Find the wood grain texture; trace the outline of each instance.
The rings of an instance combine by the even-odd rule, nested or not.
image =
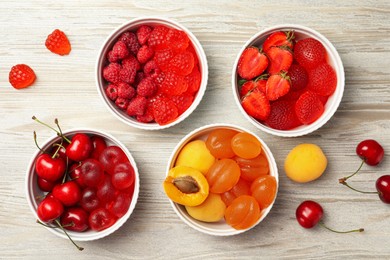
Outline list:
[[[221,1],[128,1],[16,1],[2,0],[0,11],[0,170],[0,259],[7,259],[138,259],[213,259],[307,259],[385,259],[390,257],[390,207],[380,202],[376,196],[354,193],[336,183],[339,178],[354,171],[360,162],[355,153],[356,144],[366,138],[375,138],[390,152],[390,2],[385,0],[320,1]],[[36,224],[25,197],[25,170],[35,148],[31,132],[36,129],[40,142],[53,135],[51,131],[31,121],[32,114],[49,123],[57,117],[64,129],[87,127],[100,129],[113,135],[123,142],[133,155],[139,167],[141,187],[138,203],[133,214],[121,229],[108,237],[97,241],[81,243],[86,249],[81,254],[67,241],[57,237]],[[219,122],[232,123],[252,130],[267,142],[276,159],[280,176],[280,189],[274,207],[266,219],[255,228],[240,235],[229,237],[213,237],[198,232],[185,225],[173,211],[162,189],[166,163],[174,147],[185,134],[202,125]],[[153,132],[134,129],[115,119],[101,101],[96,90],[94,78],[95,61],[102,43],[114,28],[136,16],[166,16],[184,25],[198,37],[207,55],[209,67],[209,81],[204,98],[193,114],[183,122],[169,129]],[[346,81],[345,92],[339,109],[327,124],[313,133],[300,138],[281,138],[264,133],[252,126],[240,113],[233,99],[230,80],[233,63],[240,48],[253,34],[267,27],[284,23],[297,23],[316,29],[330,40],[338,50],[345,67]],[[303,185],[294,183],[285,176],[283,165],[287,153],[296,145],[305,142],[316,143],[322,147],[329,160],[329,165],[324,175],[317,181]],[[333,228],[344,229],[363,227],[367,230],[360,234],[337,235],[322,229],[304,230],[295,221],[295,209],[300,202],[307,199],[315,199],[324,206],[325,220]],[[33,87],[20,91],[14,90],[8,83],[8,70],[17,63],[27,63],[36,71],[38,78]],[[51,54],[44,46],[45,37],[56,27],[68,33],[73,49],[69,56],[63,57]],[[355,177],[353,185],[371,191],[378,176],[389,173],[390,163],[387,155],[379,167],[364,167],[364,173]]]

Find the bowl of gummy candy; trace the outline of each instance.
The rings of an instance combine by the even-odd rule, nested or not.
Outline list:
[[[323,126],[334,114],[340,104],[344,90],[344,68],[338,52],[333,45],[325,36],[314,30],[305,26],[288,24],[275,26],[263,30],[256,34],[247,41],[237,56],[232,73],[232,84],[234,98],[242,114],[256,127],[270,134],[288,137],[301,136],[312,132]]]
[[[36,135],[35,139],[38,149],[33,155],[27,169],[26,178],[26,193],[29,206],[38,222],[44,226],[55,235],[77,241],[86,241],[100,239],[112,233],[121,227],[128,219],[132,213],[137,202],[139,191],[139,178],[136,164],[131,154],[123,144],[110,134],[95,129],[82,128],[63,131],[59,130],[56,135],[45,141],[42,145],[38,144]]]
[[[99,53],[96,65],[96,81],[98,92],[109,110],[121,121],[133,127],[149,130],[157,130],[172,126],[184,120],[195,110],[202,98],[206,88],[208,76],[208,68],[206,56],[201,45],[195,36],[184,26],[170,19],[153,17],[140,17],[132,20],[118,27],[108,36]]]
[[[271,209],[276,198],[278,187],[278,171],[273,155],[263,140],[250,131],[238,126],[227,124],[214,124],[201,127],[186,135],[178,144],[174,150],[168,162],[166,178],[163,183],[164,190],[176,214],[188,225],[196,230],[210,235],[221,236],[235,235],[246,231],[254,227],[264,219]]]

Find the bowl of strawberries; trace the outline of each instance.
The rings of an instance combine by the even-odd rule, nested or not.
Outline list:
[[[174,125],[182,121],[192,113],[200,102],[206,89],[208,74],[208,68],[206,56],[202,47],[198,40],[188,29],[174,21],[165,18],[141,17],[132,20],[120,26],[109,35],[101,48],[96,65],[96,81],[99,94],[108,108],[118,119],[131,126],[142,129],[155,130],[166,128]]]
[[[343,64],[337,51],[330,41],[320,33],[305,26],[288,24],[275,26],[261,31],[248,40],[237,56],[233,69],[232,76],[233,95],[240,110],[247,119],[258,128],[268,133],[285,137],[301,136],[313,132],[325,124],[333,115],[337,109],[343,96],[345,81]]]

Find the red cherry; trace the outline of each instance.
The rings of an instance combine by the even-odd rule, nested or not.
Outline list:
[[[93,147],[92,142],[89,136],[85,134],[81,133],[77,133],[72,137],[71,142],[66,149],[66,155],[72,160],[77,161],[81,161],[87,159],[90,155],[92,151]]]
[[[97,193],[96,188],[88,187],[82,191],[82,193],[80,203],[81,207],[88,212],[93,212],[91,211],[95,210],[101,206],[102,204],[97,196]]]
[[[378,192],[378,194],[381,200],[385,203],[390,204],[390,175],[384,175],[377,179],[376,184],[376,188]]]
[[[58,143],[54,144],[51,150],[51,153],[56,153],[59,155],[57,156],[61,158],[65,161],[63,162],[66,162],[68,158],[69,161],[68,162],[69,165],[71,163],[69,158],[67,157],[66,152],[66,148],[68,147],[69,143],[64,142],[61,144],[62,143]]]
[[[69,173],[70,178],[76,182],[79,186],[81,188],[82,188],[86,187],[85,182],[84,184],[81,178],[80,179],[81,171],[81,165],[83,164],[77,163],[73,163],[69,168],[68,175]]]
[[[302,227],[307,228],[311,228],[317,225],[317,224],[321,219],[323,215],[323,209],[320,204],[316,202],[308,200],[301,203],[296,210],[296,217],[298,222]]]
[[[99,231],[106,229],[113,225],[116,221],[116,217],[112,214],[106,209],[104,208],[99,208],[91,212],[91,213],[89,217],[89,226],[90,226],[92,230]]]
[[[116,146],[109,146],[105,149],[104,149],[99,158],[99,160],[102,164],[104,166],[104,170],[109,174],[111,174],[114,172],[114,168],[117,164],[126,162],[130,162],[129,161],[126,155],[120,147]]]
[[[93,149],[90,157],[95,159],[98,160],[100,156],[100,155],[107,146],[107,145],[103,137],[99,136],[92,136],[91,138]]]
[[[75,181],[69,181],[64,183],[57,185],[53,188],[53,192],[52,192],[55,198],[59,200],[64,206],[72,206],[79,202],[81,198],[81,192],[79,187],[76,183]]]
[[[58,184],[57,182],[52,182],[42,178],[38,176],[37,181],[38,187],[39,187],[41,191],[47,192],[51,192],[53,190],[54,186]]]
[[[98,186],[101,181],[103,180],[104,174],[104,168],[102,164],[98,161],[94,159],[90,158],[90,159],[85,160],[82,162],[80,178],[80,181],[89,187],[94,187]]]
[[[38,157],[35,164],[35,169],[37,173],[38,176],[48,181],[53,182],[54,182],[61,178],[65,172],[66,168],[66,165],[63,159],[59,158],[53,158],[48,154],[42,154],[38,156]]]
[[[126,162],[128,163],[122,163],[115,166],[114,171],[111,178],[112,184],[116,189],[121,190],[128,188],[134,183],[135,177],[134,170],[130,163]]]
[[[60,201],[58,199],[51,197],[46,197],[39,205],[37,211],[38,216],[41,221],[46,222],[50,222],[60,217],[64,210],[64,208]]]
[[[362,158],[365,162],[367,164],[373,166],[378,165],[382,160],[384,156],[384,150],[382,146],[376,141],[371,139],[369,139],[361,142],[357,145],[356,152],[358,156]]]
[[[89,217],[87,212],[83,209],[79,207],[73,207],[65,210],[61,217],[60,222],[62,226],[66,229],[79,232],[83,232],[89,228],[88,217]]]

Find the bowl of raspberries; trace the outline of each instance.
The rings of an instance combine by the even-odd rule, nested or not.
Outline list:
[[[333,115],[337,109],[343,96],[345,81],[343,64],[337,51],[330,41],[320,33],[304,26],[287,24],[275,26],[261,31],[248,40],[239,53],[234,64],[232,76],[233,95],[240,110],[247,119],[258,128],[268,133],[280,136],[289,137],[301,136],[312,132],[323,126]]]
[[[200,102],[206,89],[208,74],[208,68],[206,56],[202,47],[198,40],[188,29],[174,21],[164,18],[141,17],[130,21],[122,25],[111,33],[103,44],[98,57],[96,67],[96,80],[98,91],[108,108],[118,119],[131,126],[142,129],[151,130],[163,129],[174,125],[182,121],[192,113]]]

